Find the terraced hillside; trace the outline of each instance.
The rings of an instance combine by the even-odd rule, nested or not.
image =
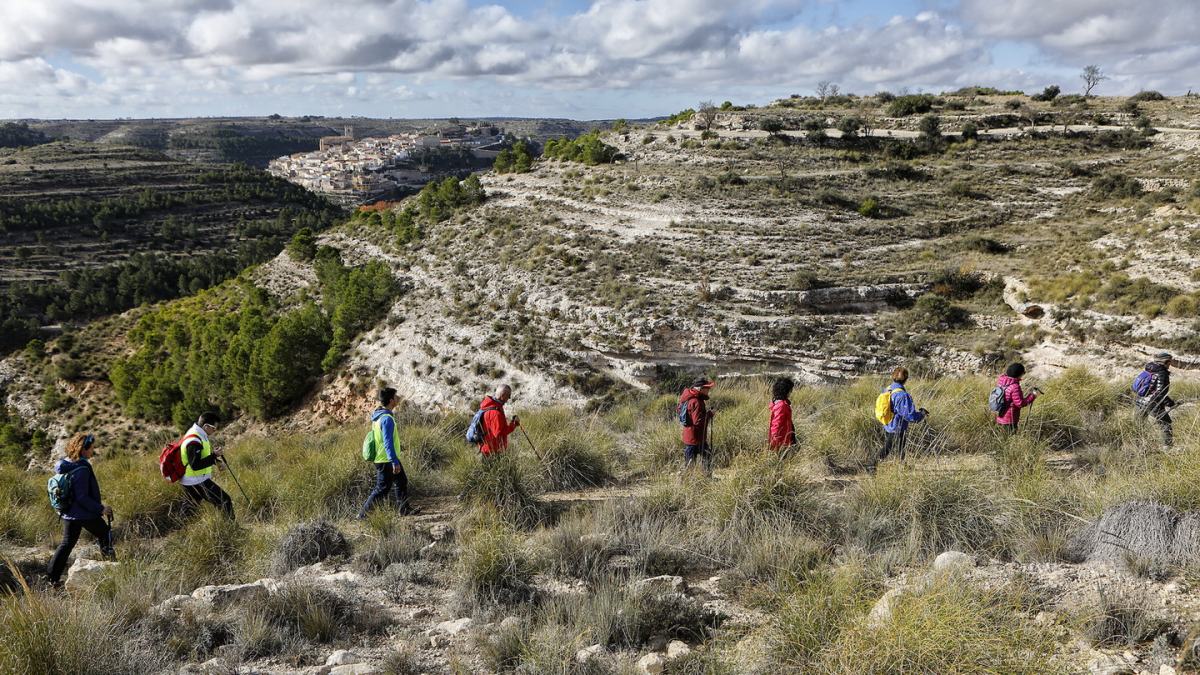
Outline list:
[[[150,150],[75,142],[57,142],[29,148],[0,150],[0,286],[5,292],[0,318],[6,325],[3,347],[22,346],[41,324],[85,319],[200,290],[278,253],[287,239],[301,227],[320,229],[330,224],[339,211],[319,197],[251,168],[184,163]]]

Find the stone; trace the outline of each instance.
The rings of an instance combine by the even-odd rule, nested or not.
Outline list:
[[[647,578],[635,582],[634,586],[636,590],[646,592],[655,593],[682,592],[686,591],[686,584],[682,577],[671,575],[664,575],[660,576]]]
[[[208,607],[208,603],[198,600],[190,595],[184,594],[179,594],[160,602],[155,608],[155,612],[161,615],[165,615],[184,611],[189,608],[194,609],[199,609]]]
[[[867,626],[874,629],[880,628],[891,620],[894,609],[898,599],[907,592],[905,588],[901,587],[887,590],[872,608],[867,617]]]
[[[443,523],[439,523],[430,527],[429,534],[434,541],[443,541],[453,536],[454,531],[451,526]]]
[[[269,578],[263,578],[252,583],[255,585],[259,585],[267,589],[268,593],[272,595],[277,594],[283,585],[275,579]]]
[[[214,658],[199,664],[190,664],[180,669],[180,675],[235,675],[237,670],[221,658]]]
[[[252,605],[266,601],[270,595],[266,587],[258,584],[234,584],[232,585],[222,585],[206,586],[195,589],[192,594],[193,598],[210,604],[216,609],[222,609],[233,604]]]
[[[674,660],[687,655],[691,652],[691,648],[685,643],[679,640],[673,640],[667,645],[666,652],[666,658],[669,660]]]
[[[500,623],[498,627],[502,630],[518,630],[522,625],[522,621],[518,617],[512,616],[505,617]]]
[[[329,671],[329,675],[374,675],[382,672],[379,668],[373,665],[365,663],[354,663],[334,667]]]
[[[637,663],[638,672],[647,675],[658,675],[664,672],[666,660],[660,653],[651,653],[642,657]]]
[[[70,589],[75,589],[93,586],[109,571],[117,567],[120,563],[114,562],[98,561],[81,558],[78,558],[68,571],[65,586]]]
[[[584,664],[593,659],[602,656],[606,651],[603,645],[599,644],[592,645],[578,650],[575,655],[575,661],[579,664]]]
[[[417,620],[430,617],[433,613],[431,609],[426,607],[419,607],[410,611],[408,616],[410,620]]]
[[[361,663],[360,657],[348,650],[336,650],[325,660],[325,665],[330,666],[337,666]]]
[[[1132,675],[1135,671],[1126,660],[1119,656],[1106,654],[1101,654],[1089,662],[1088,667],[1088,672],[1092,675]]]
[[[343,571],[322,576],[319,580],[329,583],[337,583],[341,582],[358,584],[362,581],[362,576],[352,571]]]
[[[459,619],[447,621],[440,623],[435,626],[435,631],[451,635],[458,635],[470,629],[473,625],[473,620],[469,617],[465,617]]]
[[[1173,666],[1166,664],[1161,664],[1158,671],[1158,675],[1177,675],[1177,671]]]
[[[932,565],[932,570],[936,573],[946,573],[961,572],[975,567],[975,561],[973,557],[965,553],[957,551],[946,551],[937,556]]]
[[[443,634],[437,634],[430,636],[429,641],[430,646],[435,649],[443,648],[449,645],[451,641],[447,635]]]

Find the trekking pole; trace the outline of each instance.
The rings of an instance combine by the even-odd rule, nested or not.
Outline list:
[[[248,506],[250,502],[248,497],[236,475],[233,471],[226,458],[222,454],[220,460],[230,474],[246,502]]]
[[[523,426],[518,427],[521,431],[523,436],[527,442],[537,458],[541,461],[543,459],[541,455],[538,451],[536,447],[528,435]]]

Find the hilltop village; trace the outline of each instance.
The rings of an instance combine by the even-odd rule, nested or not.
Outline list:
[[[384,137],[356,138],[353,127],[346,126],[342,135],[320,138],[319,150],[280,157],[271,161],[266,169],[269,173],[345,204],[365,203],[407,188],[419,188],[437,174],[471,168],[476,160],[490,161],[499,153],[505,136],[499,127],[487,125],[471,126],[452,124],[430,133],[411,132],[394,134]]]

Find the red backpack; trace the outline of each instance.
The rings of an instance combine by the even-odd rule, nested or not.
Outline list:
[[[167,444],[162,450],[159,458],[160,470],[164,479],[172,483],[180,481],[185,474],[186,470],[182,456],[182,443],[188,437],[185,437]]]

